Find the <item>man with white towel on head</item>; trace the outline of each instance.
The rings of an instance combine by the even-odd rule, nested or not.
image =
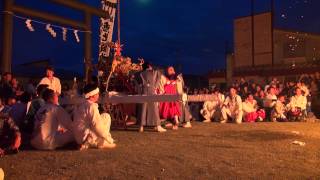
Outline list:
[[[110,133],[111,119],[110,115],[108,113],[104,113],[100,114],[97,103],[99,99],[99,88],[95,85],[89,84],[84,87],[84,93],[86,101],[76,108],[74,112],[73,119],[74,119],[73,126],[73,130],[76,141],[80,146],[80,150],[84,150],[90,148],[96,148],[100,149],[115,148],[116,146],[112,137]]]

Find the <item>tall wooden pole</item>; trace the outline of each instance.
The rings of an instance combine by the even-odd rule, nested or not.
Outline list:
[[[85,67],[85,79],[86,83],[90,83],[91,82],[92,70],[92,40],[91,23],[92,23],[91,18],[92,20],[91,13],[90,15],[87,11],[85,14],[85,18],[86,30],[91,32],[87,32],[85,33],[84,44],[84,49]]]
[[[3,35],[2,40],[3,38],[2,46],[3,50],[1,60],[1,64],[0,62],[1,67],[0,68],[2,72],[11,72],[12,58],[12,47],[13,27],[13,16],[11,13],[14,0],[5,0],[3,1],[4,5],[4,12],[5,12],[3,16]]]

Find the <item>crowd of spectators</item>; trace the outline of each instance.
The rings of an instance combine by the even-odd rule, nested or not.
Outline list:
[[[213,100],[202,103],[190,103],[190,110],[195,120],[204,119],[204,122],[216,121],[220,121],[224,122],[226,117],[223,117],[223,109],[226,109],[229,105],[225,101],[225,97],[230,96],[231,91],[235,91],[236,95],[240,97],[242,104],[238,103],[238,110],[234,109],[234,113],[241,115],[241,121],[253,122],[256,121],[292,121],[301,120],[308,116],[312,116],[311,104],[312,100],[318,98],[320,86],[320,73],[313,74],[303,74],[296,80],[280,81],[276,78],[273,78],[269,81],[259,84],[252,80],[247,81],[244,77],[234,81],[231,86],[232,90],[224,88],[219,88],[216,84],[209,88],[195,89],[189,91],[188,94],[194,95],[207,94],[212,94],[216,97]]]
[[[66,109],[59,105],[59,100],[75,89],[65,87],[68,85],[61,86],[59,78],[54,76],[54,69],[51,67],[47,67],[45,76],[36,84],[31,80],[24,85],[20,84],[14,76],[10,72],[2,73],[0,83],[0,156],[10,153],[17,153],[20,145],[31,146],[37,149],[52,150],[65,145],[71,142],[75,142],[76,137],[74,137],[73,132],[78,130],[77,136],[85,136],[86,139],[77,143],[83,149],[94,147],[99,148],[111,148],[116,147],[109,132],[111,120],[109,115],[105,114],[100,115],[96,103],[99,97],[99,92],[96,85],[88,84],[89,88],[82,88],[83,92],[86,97],[81,105],[87,105],[82,108],[87,108],[90,110],[74,113],[78,116],[83,118],[77,118],[77,123],[83,123],[83,119],[88,126],[82,125],[81,127],[72,129],[73,126],[72,119],[73,114]],[[79,89],[75,90],[77,94]],[[89,114],[85,114],[87,111]],[[87,142],[89,138],[90,142]]]

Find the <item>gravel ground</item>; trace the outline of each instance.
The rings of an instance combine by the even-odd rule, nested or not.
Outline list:
[[[135,131],[113,131],[112,134],[117,141],[118,147],[112,150],[91,150],[80,152],[76,150],[40,151],[31,150],[23,151],[16,155],[11,155],[0,159],[0,166],[5,170],[5,179],[125,179],[246,179],[250,178],[259,179],[320,179],[320,123],[258,123],[237,125],[212,123],[208,124],[194,123],[192,129],[180,129],[176,131],[169,131],[163,134],[151,132],[139,133]],[[295,145],[291,143],[296,140],[306,142],[306,146]]]

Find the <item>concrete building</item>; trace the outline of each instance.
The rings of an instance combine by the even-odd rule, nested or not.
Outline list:
[[[314,73],[320,70],[320,34],[315,34],[304,32],[275,28],[272,25],[272,16],[270,12],[266,13],[255,15],[252,20],[252,16],[238,18],[234,20],[234,53],[228,54],[226,60],[227,68],[209,73],[209,84],[220,83],[231,83],[231,81],[242,77],[260,82],[264,81],[272,77],[278,77],[278,79],[283,80],[288,78],[295,79],[302,74]],[[254,24],[254,28],[252,28],[252,24]]]

